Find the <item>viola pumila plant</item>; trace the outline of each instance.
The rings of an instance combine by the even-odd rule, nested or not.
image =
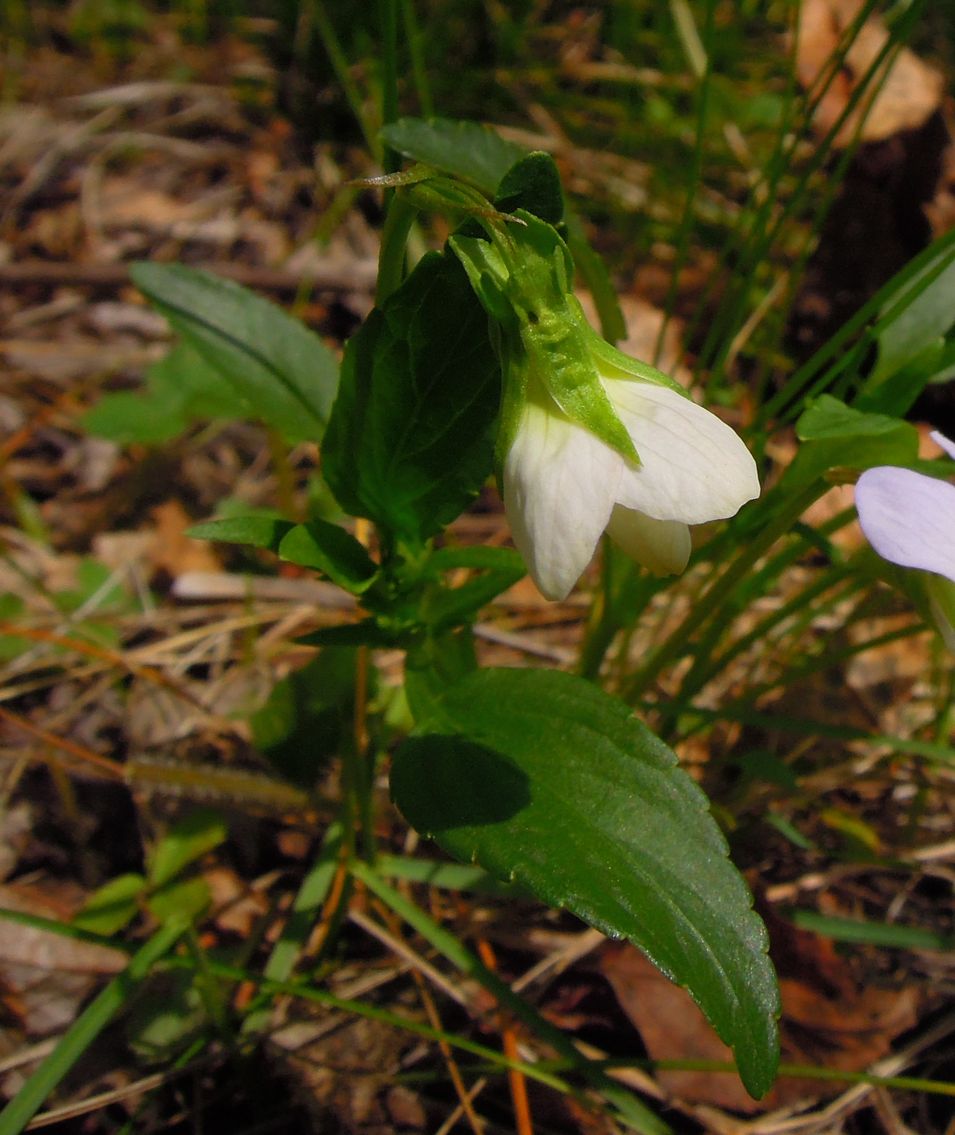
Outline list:
[[[377,182],[390,196],[374,310],[346,345],[341,367],[316,336],[274,306],[227,282],[179,266],[138,265],[133,278],[182,335],[182,345],[234,390],[244,416],[258,416],[283,438],[320,442],[322,482],[345,521],[324,509],[301,522],[278,514],[215,519],[194,529],[195,536],[250,545],[318,574],[355,597],[355,621],[314,631],[305,641],[367,667],[377,646],[404,652],[399,730],[367,727],[340,742],[346,794],[341,821],[326,833],[327,853],[452,959],[507,1001],[509,995],[466,949],[399,895],[377,872],[372,783],[378,760],[388,763],[391,797],[408,822],[454,857],[636,945],[669,977],[687,988],[733,1053],[742,1082],[755,1097],[769,1090],[778,1064],[779,994],[764,927],[703,792],[632,706],[651,704],[659,732],[676,739],[705,684],[760,634],[780,635],[805,603],[772,604],[755,629],[733,623],[794,553],[776,546],[796,534],[797,548],[827,544],[801,521],[807,508],[835,483],[855,482],[862,526],[877,552],[928,581],[931,616],[944,634],[953,621],[943,587],[952,587],[951,484],[907,468],[917,460],[918,432],[900,416],[918,392],[908,373],[931,342],[940,374],[949,362],[944,292],[955,239],[931,251],[887,291],[883,307],[846,355],[802,376],[815,384],[798,402],[796,458],[763,489],[749,444],[667,375],[611,345],[620,328],[613,292],[565,205],[555,162],[545,154],[527,154],[488,129],[461,122],[399,120],[382,133],[412,165]],[[601,576],[597,642],[582,673],[479,665],[473,628],[481,610],[528,572],[547,599],[561,600],[576,586],[596,554],[609,564],[632,559],[619,610]],[[690,562],[694,600],[676,625],[606,692],[600,663],[614,634],[623,634]],[[489,482],[499,488],[515,548],[459,546],[446,530]],[[656,1118],[580,1057],[519,998],[506,1002],[640,1128],[654,1129]],[[406,271],[406,235],[420,214],[443,214],[452,234]],[[860,555],[835,565],[830,586],[872,584],[871,565]],[[605,336],[590,326],[573,291],[581,276],[594,295]],[[853,392],[851,361],[878,354],[876,371]],[[359,541],[348,518],[360,518],[373,539]],[[807,584],[806,596],[826,594],[825,579]],[[660,679],[685,660],[676,684]]]
[[[408,733],[391,755],[390,792],[407,821],[451,854],[637,945],[667,975],[687,988],[735,1055],[740,1076],[754,1097],[768,1091],[777,1067],[779,998],[766,932],[701,789],[679,766],[675,754],[619,699],[579,675],[540,669],[481,667],[471,630],[481,608],[529,571],[546,598],[563,599],[586,570],[604,533],[647,571],[663,575],[682,572],[690,558],[690,526],[731,517],[760,494],[756,463],[738,434],[664,373],[617,350],[590,326],[573,291],[576,269],[556,166],[546,154],[523,155],[476,126],[468,141],[492,156],[493,186],[420,165],[385,181],[397,220],[387,226],[376,307],[346,346],[338,380],[331,384],[328,354],[234,287],[185,269],[140,265],[135,280],[201,356],[214,360],[258,413],[321,439],[321,476],[343,513],[374,525],[374,555],[343,525],[315,515],[301,524],[280,516],[229,517],[199,525],[193,535],[270,549],[282,560],[310,569],[354,595],[362,614],[354,623],[317,630],[305,640],[325,651],[386,646],[404,651]],[[460,547],[443,537],[446,527],[496,478],[516,548]],[[454,229],[443,250],[428,253],[404,276],[404,235],[418,210],[443,210]],[[353,870],[366,880],[375,868],[369,833],[345,829]],[[367,776],[349,782],[365,797],[349,810],[369,828]],[[218,356],[251,336],[256,333],[252,361]],[[310,382],[308,354],[319,358]]]

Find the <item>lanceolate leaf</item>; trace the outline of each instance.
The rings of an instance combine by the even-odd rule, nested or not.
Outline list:
[[[375,577],[378,567],[371,559],[362,544],[342,527],[317,518],[309,523],[295,526],[282,540],[278,551],[281,558],[292,563],[321,571],[330,579],[352,593],[358,594],[368,589]]]
[[[261,516],[233,517],[215,519],[192,526],[187,533],[191,538],[247,545],[264,548],[277,553],[280,545],[285,536],[296,526],[292,523],[278,517]]]
[[[678,768],[673,752],[631,716],[626,706],[580,678],[557,672],[499,669],[478,671],[450,688],[433,710],[425,734],[408,740],[397,753],[392,774],[392,795],[410,822],[460,859],[476,862],[498,877],[523,884],[548,904],[565,907],[609,934],[629,937],[670,977],[687,987],[722,1037],[734,1049],[743,1083],[757,1097],[771,1085],[778,1058],[778,992],[762,923],[754,913],[746,885],[727,857],[727,846],[697,785]]]
[[[184,339],[227,380],[258,417],[289,441],[321,440],[337,387],[338,369],[334,356],[314,333],[279,308],[237,284],[211,274],[179,265],[140,263],[130,268],[135,285],[154,303]],[[236,416],[246,416],[247,407],[240,401]]]
[[[435,252],[422,259],[402,286],[374,311],[346,348],[340,389],[323,447],[323,473],[339,504],[353,515],[367,517],[400,539],[419,544],[457,516],[470,501],[490,472],[492,460],[492,430],[499,398],[499,369],[489,338],[486,317],[456,259]]]

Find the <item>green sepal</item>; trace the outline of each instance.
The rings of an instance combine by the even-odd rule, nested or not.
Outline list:
[[[513,214],[518,222],[493,235],[491,241],[459,235],[450,238],[450,246],[464,265],[476,294],[497,326],[497,343],[504,379],[501,419],[495,461],[499,471],[519,428],[525,403],[531,398],[548,403],[634,463],[639,463],[639,455],[603,388],[591,347],[596,337],[570,289],[573,267],[568,249],[554,228],[523,209]]]
[[[585,323],[590,336],[590,348],[597,362],[598,369],[604,378],[623,381],[637,381],[664,386],[688,398],[689,394],[686,388],[666,373],[621,351],[601,337],[587,322],[581,308],[580,317]]]

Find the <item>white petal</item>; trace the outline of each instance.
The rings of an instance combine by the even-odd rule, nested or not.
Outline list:
[[[640,468],[625,471],[617,498],[618,503],[657,519],[697,524],[734,515],[745,502],[760,495],[756,463],[738,435],[715,415],[671,388],[644,382],[606,379],[603,383],[617,413],[630,434],[641,459]]]
[[[861,526],[867,538],[878,554],[891,563],[939,574],[955,582],[955,485],[901,467],[881,466],[864,471],[856,484],[855,500]]]
[[[625,463],[622,458],[586,430],[573,424],[556,410],[550,411],[530,402],[525,407],[519,429],[505,461],[503,477],[504,503],[515,543],[540,591],[550,599],[564,599],[588,565],[608,520]]]
[[[608,534],[625,554],[658,575],[679,574],[685,569],[691,550],[691,541],[688,525],[678,521],[653,519],[642,513],[617,505],[613,510],[607,529]]]

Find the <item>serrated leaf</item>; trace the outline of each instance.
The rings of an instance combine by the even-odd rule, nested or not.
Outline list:
[[[224,841],[228,834],[227,824],[221,814],[211,809],[201,809],[195,810],[178,821],[160,841],[151,856],[148,875],[151,887],[160,888],[173,879],[188,865]]]
[[[238,395],[249,403],[258,417],[289,441],[321,440],[337,387],[338,367],[334,357],[318,336],[281,309],[244,288],[208,273],[178,265],[139,263],[130,268],[135,285],[156,305],[182,337],[230,382]]]
[[[527,149],[504,139],[492,128],[469,121],[438,118],[424,119],[407,117],[400,119],[383,127],[381,135],[387,145],[412,160],[449,172],[471,183],[488,196],[493,196],[499,183],[510,168],[527,155]]]
[[[210,520],[190,527],[186,533],[190,538],[240,544],[267,549],[277,553],[284,538],[296,525],[277,517],[261,516],[233,517]]]
[[[378,569],[362,544],[343,528],[323,520],[317,519],[308,523],[294,526],[283,536],[277,552],[283,560],[319,571],[343,588],[354,594],[359,594],[366,590],[375,579]]]
[[[392,796],[410,822],[464,862],[475,861],[497,877],[522,883],[548,904],[565,907],[607,933],[629,937],[664,972],[690,991],[725,1042],[733,1047],[743,1082],[754,1096],[762,1095],[772,1083],[778,1059],[778,988],[766,951],[768,938],[741,877],[729,861],[725,840],[709,813],[704,794],[677,765],[674,753],[631,716],[625,705],[581,679],[557,671],[482,670],[448,689],[429,725],[430,734],[409,739],[397,753],[392,772]]]
[[[421,260],[402,286],[377,308],[347,345],[340,388],[323,446],[323,473],[339,504],[353,515],[367,517],[399,539],[418,545],[457,516],[475,495],[492,468],[492,430],[499,398],[499,367],[489,339],[487,320],[457,259],[434,252]]]

